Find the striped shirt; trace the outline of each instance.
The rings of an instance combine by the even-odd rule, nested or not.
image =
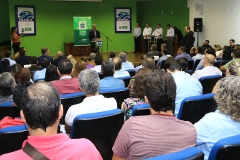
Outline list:
[[[120,131],[113,147],[113,151],[116,156],[120,158],[131,160],[138,160],[165,154],[179,151],[189,147],[192,147],[196,145],[196,131],[194,127],[191,123],[186,121],[182,121],[173,116],[161,115],[151,115],[147,116],[142,116],[130,117],[130,119],[126,121]]]

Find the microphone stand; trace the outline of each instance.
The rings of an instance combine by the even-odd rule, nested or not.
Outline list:
[[[109,40],[112,41],[110,38],[101,32],[99,31],[105,38],[106,36],[107,42],[107,53],[109,57],[108,48],[108,42]]]

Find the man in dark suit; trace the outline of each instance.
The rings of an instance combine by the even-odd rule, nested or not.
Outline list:
[[[60,51],[59,51],[56,53],[58,58],[54,59],[53,62],[53,66],[54,64],[57,68],[59,62],[64,59],[66,59],[66,57],[62,55],[64,54]]]
[[[178,43],[179,44],[179,48],[181,44],[183,39],[183,35],[180,29],[175,26],[173,26],[175,37],[175,43]]]
[[[188,26],[187,25],[184,29],[186,33],[186,34],[183,39],[181,46],[184,46],[186,49],[186,53],[188,53],[189,55],[190,51],[190,50],[193,46],[193,40],[194,38],[192,32],[190,31],[190,27]]]
[[[41,62],[43,58],[49,59],[47,60],[52,63],[53,63],[53,58],[49,56],[48,56],[50,52],[48,48],[44,47],[41,49],[42,55],[43,56],[38,57],[38,64],[39,66]]]
[[[42,67],[41,66],[37,66],[38,63],[37,58],[38,57],[32,56],[30,59],[31,68],[30,66],[29,69],[31,71],[43,70],[42,69]]]
[[[92,29],[89,33],[89,40],[92,41],[95,39],[93,38],[101,38],[100,32],[96,29],[96,25],[94,23],[92,26]],[[96,46],[94,45],[96,44],[91,42],[91,46],[92,52],[93,50]]]
[[[30,64],[30,59],[31,57],[30,56],[26,56],[26,49],[23,47],[21,47],[19,51],[19,53],[20,57],[16,59],[16,63],[21,65],[23,68],[25,64],[26,65]]]

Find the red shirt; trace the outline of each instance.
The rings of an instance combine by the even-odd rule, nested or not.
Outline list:
[[[17,35],[19,34],[13,33],[12,38],[12,42],[15,43],[21,43],[20,40],[21,39],[17,40],[16,41],[13,37],[15,37],[17,39],[20,37]]]
[[[21,119],[16,117],[17,118],[12,119],[11,117],[7,116],[3,118],[0,122],[0,129],[8,127],[15,126],[24,125],[24,123]]]

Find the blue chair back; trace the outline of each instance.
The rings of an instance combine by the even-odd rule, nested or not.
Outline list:
[[[75,92],[77,93],[68,94],[64,94],[60,96],[61,98],[61,103],[63,106],[64,111],[63,116],[61,119],[60,123],[63,124],[65,124],[65,117],[68,110],[72,105],[78,104],[82,102],[85,97],[84,93],[82,92]]]
[[[99,90],[100,94],[102,94],[104,97],[109,98],[113,97],[117,101],[117,105],[120,110],[121,106],[121,105],[124,100],[124,99],[129,98],[129,92],[128,88],[119,88],[115,89],[105,89]]]
[[[144,159],[147,160],[203,160],[204,158],[204,154],[200,151],[201,150],[195,147],[191,147],[181,151],[169,154],[163,155],[156,157]]]
[[[235,135],[237,136],[233,136],[222,139],[215,143],[210,153],[208,160],[239,160],[240,158],[240,135]]]
[[[134,106],[133,107],[131,116],[137,116],[146,115],[150,115],[150,105],[146,103],[144,104],[142,104]]]
[[[89,114],[85,114],[81,115],[75,117],[73,123],[71,137],[74,138],[86,138],[90,140],[96,147],[104,159],[111,159],[113,154],[112,149],[113,145],[118,134],[123,124],[124,120],[124,116],[123,112],[119,109],[113,109],[115,110],[110,110],[108,111]]]
[[[214,87],[218,80],[220,80],[222,76],[220,75],[212,75],[214,76],[209,76],[201,77],[199,80],[202,85],[203,89],[203,94],[211,93]]]
[[[191,122],[193,124],[197,122],[207,113],[215,111],[216,107],[216,103],[214,99],[214,94],[210,93],[211,94],[208,94],[197,96],[188,97],[184,99],[183,100],[181,104],[177,118],[181,119],[182,120]]]
[[[125,71],[128,71],[131,77],[135,76],[135,70],[133,69],[130,69]]]
[[[128,86],[130,82],[131,76],[124,76],[126,77],[121,77],[116,79],[120,79],[124,81],[125,85],[125,87],[129,87]]]
[[[8,116],[14,118],[20,115],[20,112],[18,108],[14,106],[13,102],[11,101],[12,102],[7,102],[0,104],[0,119],[1,121],[4,117]]]
[[[27,137],[29,134],[27,130],[28,126],[22,125],[20,126],[7,127],[0,130],[0,155],[11,152],[18,150],[22,148],[22,144],[27,138]]]

